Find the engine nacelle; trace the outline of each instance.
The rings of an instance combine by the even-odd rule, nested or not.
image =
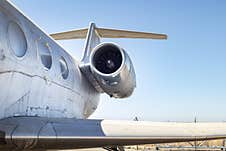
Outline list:
[[[122,98],[129,97],[132,93],[134,89],[136,86],[136,78],[134,68],[131,60],[127,53],[121,48],[117,45],[113,43],[102,43],[97,46],[94,49],[91,54],[90,59],[90,68],[91,72],[102,90],[109,95],[116,98]]]

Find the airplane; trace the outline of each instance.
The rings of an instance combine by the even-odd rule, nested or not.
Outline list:
[[[0,3],[0,110],[0,150],[37,150],[62,149],[70,149],[102,147],[108,150],[123,150],[123,146],[128,145],[166,143],[218,139],[226,138],[226,123],[187,123],[165,122],[133,121],[101,120],[87,119],[97,108],[101,94],[105,93],[112,97],[120,99],[131,96],[136,86],[136,80],[135,71],[131,60],[127,52],[117,44],[110,42],[101,43],[101,38],[134,38],[157,39],[167,39],[167,35],[163,34],[131,31],[114,29],[100,28],[93,23],[87,28],[57,33],[49,35],[42,30],[35,24],[8,0],[1,0]],[[55,40],[66,40],[68,39],[86,39],[83,56],[81,60],[77,60],[58,44]]]

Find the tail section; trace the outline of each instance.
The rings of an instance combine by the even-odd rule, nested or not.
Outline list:
[[[89,27],[84,29],[75,30],[53,34],[50,35],[56,40],[82,39],[86,37],[83,56],[81,61],[79,65],[80,69],[85,76],[93,86],[99,93],[105,92],[111,97],[120,98],[124,98],[129,97],[132,93],[136,86],[136,80],[135,71],[131,60],[129,56],[124,49],[117,45],[112,43],[104,43],[100,44],[100,38],[132,38],[155,39],[167,39],[167,35],[161,34],[142,32],[132,31],[113,29],[99,28],[92,22]]]
[[[153,39],[162,40],[167,39],[167,35],[166,34],[162,34],[145,32],[132,31],[124,30],[113,29],[101,28],[95,27],[97,26],[93,23],[90,23],[90,24],[89,28],[80,29],[63,32],[56,33],[49,35],[52,37],[56,40],[61,40],[80,39],[86,39],[84,54],[82,60],[82,62],[86,62],[90,55],[91,51],[94,47],[100,43],[100,38],[134,38],[149,39]]]
[[[151,39],[167,39],[167,35],[163,34],[153,33],[146,32],[142,32],[123,30],[113,29],[101,28],[95,27],[95,31],[101,39],[102,38],[134,38]],[[51,36],[56,40],[61,40],[78,39],[82,39],[86,38],[89,28],[83,28],[85,29],[81,29],[69,31],[64,32],[56,33],[49,35]],[[96,24],[92,23],[90,23],[94,25]]]

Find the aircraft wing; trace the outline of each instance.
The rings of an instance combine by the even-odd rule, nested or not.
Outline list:
[[[88,148],[96,147],[117,146],[160,143],[181,142],[199,140],[221,139],[226,137],[226,123],[185,123],[163,122],[154,122],[132,121],[121,121],[99,120],[92,120],[86,119],[82,120],[70,119],[54,119],[34,117],[15,117],[9,118],[0,121],[0,146],[12,147],[36,149],[65,149]]]

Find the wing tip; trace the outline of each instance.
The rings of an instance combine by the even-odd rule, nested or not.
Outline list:
[[[163,40],[167,40],[168,39],[168,35],[167,34],[163,34]]]

